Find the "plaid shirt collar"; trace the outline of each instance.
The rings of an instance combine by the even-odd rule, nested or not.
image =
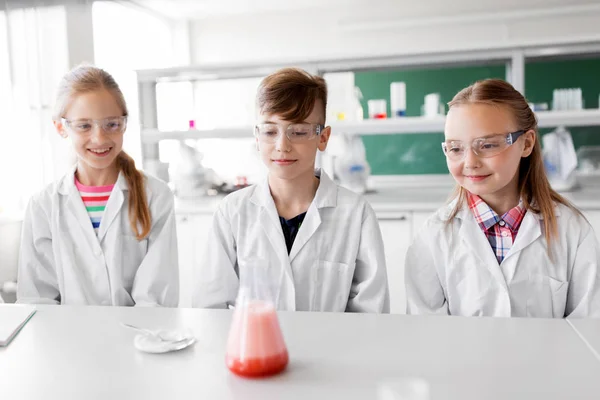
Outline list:
[[[507,212],[501,217],[486,204],[479,196],[469,193],[467,197],[469,206],[482,230],[486,232],[492,227],[499,222],[502,221],[514,232],[518,231],[521,223],[526,212],[526,210],[522,205],[522,199],[519,204]]]

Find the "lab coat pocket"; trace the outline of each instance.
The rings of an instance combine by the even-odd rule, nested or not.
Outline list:
[[[344,312],[348,301],[351,284],[352,283],[351,268],[346,264],[319,260],[313,267],[311,274],[311,285],[312,293],[310,293],[311,303],[310,311]]]
[[[565,313],[568,290],[568,282],[558,280],[549,276],[534,276],[530,278],[531,286],[527,303],[527,316],[533,317],[558,318],[563,318]]]

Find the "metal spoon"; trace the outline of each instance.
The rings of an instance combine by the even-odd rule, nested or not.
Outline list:
[[[174,343],[175,342],[179,342],[182,340],[175,341],[162,337],[159,332],[154,331],[144,328],[138,327],[130,324],[124,323],[120,323],[125,327],[130,328],[148,335],[156,337],[161,340],[161,341]]]

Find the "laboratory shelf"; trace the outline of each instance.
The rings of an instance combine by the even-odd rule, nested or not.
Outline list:
[[[538,119],[538,126],[541,128],[547,128],[559,126],[573,127],[582,126],[593,126],[600,125],[600,109],[583,109],[585,110],[562,111],[540,111],[535,113]]]
[[[445,119],[444,115],[435,117],[405,117],[390,119],[372,119],[355,122],[337,122],[331,124],[333,131],[341,133],[367,135],[390,134],[406,134],[429,133],[438,133],[444,131]]]
[[[444,132],[445,116],[436,117],[406,117],[391,119],[366,120],[355,122],[336,122],[331,124],[332,130],[337,133],[366,135],[403,134],[434,133]],[[239,126],[237,127],[225,127],[213,129],[195,129],[184,131],[161,131],[153,129],[142,130],[142,142],[147,143],[155,143],[161,140],[170,139],[178,140],[193,139],[228,138],[252,138],[253,126]],[[549,128],[559,126],[573,127],[582,126],[600,126],[600,109],[586,109],[588,110],[565,111],[544,111],[536,112],[539,128]]]
[[[170,139],[175,140],[198,139],[209,139],[220,138],[224,139],[233,138],[251,138],[253,135],[253,126],[239,126],[237,127],[223,127],[212,129],[193,129],[182,131],[161,131],[154,129],[142,129],[141,138],[143,143],[155,143],[162,140],[166,140]]]

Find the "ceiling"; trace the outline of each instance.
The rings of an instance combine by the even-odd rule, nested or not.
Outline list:
[[[303,14],[313,12],[318,13],[327,12],[334,17],[339,15],[374,16],[379,16],[383,19],[403,19],[426,18],[436,16],[464,16],[481,13],[492,14],[496,12],[518,13],[521,9],[535,14],[537,10],[544,11],[577,8],[596,5],[600,4],[600,0],[459,0],[453,1],[441,0],[284,0],[126,0],[157,13],[173,19],[198,20],[238,16],[240,17],[265,14],[298,12]]]
[[[221,17],[233,15],[252,14],[279,12],[333,9],[359,6],[368,3],[366,0],[303,0],[299,1],[295,0],[131,0],[141,6],[169,17],[179,19],[201,19],[213,17]],[[389,2],[389,0],[384,0],[384,2]]]

